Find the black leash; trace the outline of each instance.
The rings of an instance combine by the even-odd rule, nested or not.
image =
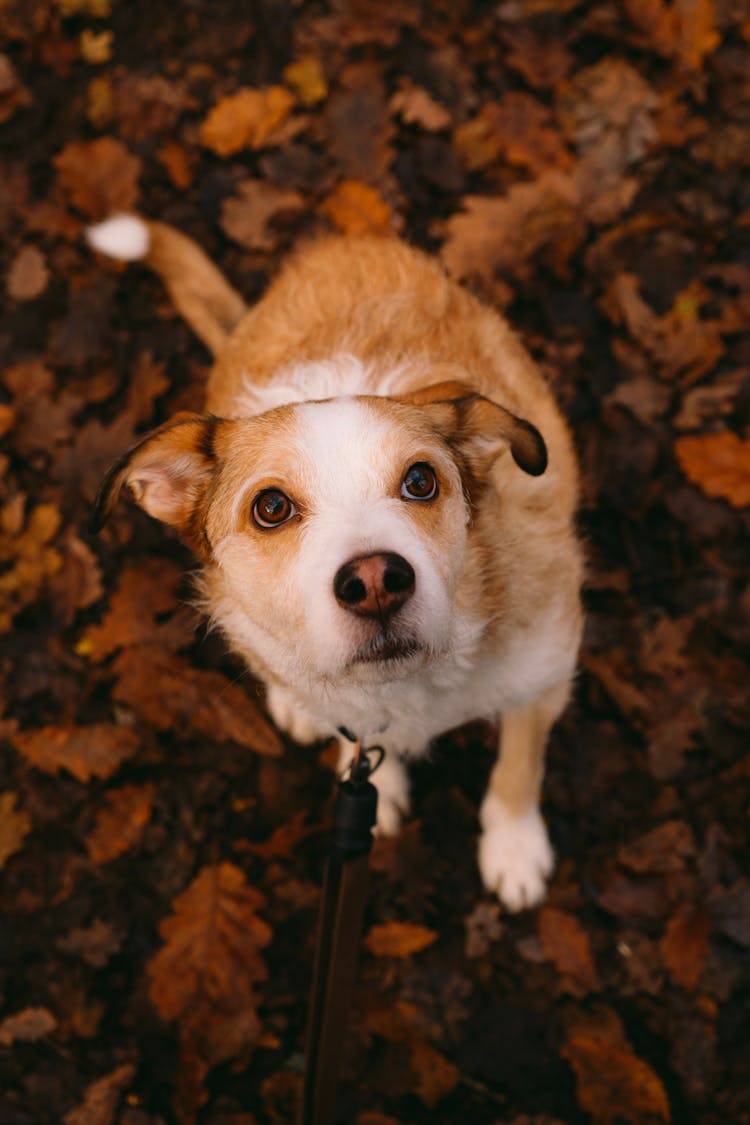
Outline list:
[[[368,779],[384,758],[382,747],[363,748],[359,740],[343,727],[339,732],[355,745],[353,760],[338,782],[331,847],[324,879],[308,1019],[302,1105],[298,1125],[332,1125],[337,1083],[343,1051],[344,1035],[356,970],[369,877],[368,865],[377,808],[377,790]]]

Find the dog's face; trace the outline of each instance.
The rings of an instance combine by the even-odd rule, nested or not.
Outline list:
[[[209,598],[230,637],[285,682],[384,682],[448,650],[456,623],[456,592],[466,564],[468,526],[492,464],[505,453],[524,471],[538,476],[547,465],[544,444],[536,429],[462,387],[443,385],[401,399],[354,397],[282,406],[255,417],[228,421],[200,415],[180,416],[147,437],[113,468],[100,493],[95,521],[101,525],[124,484],[148,513],[176,527],[207,563]]]

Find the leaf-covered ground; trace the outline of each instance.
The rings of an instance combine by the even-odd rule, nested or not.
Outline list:
[[[284,745],[263,716],[256,687],[189,610],[191,559],[167,533],[124,503],[98,540],[86,534],[87,511],[104,468],[136,435],[178,409],[199,408],[209,357],[173,313],[160,284],[145,271],[96,260],[81,240],[85,223],[128,207],[177,224],[199,240],[249,299],[259,294],[291,244],[319,229],[394,229],[440,256],[449,271],[508,313],[557,389],[575,430],[585,481],[580,526],[589,550],[588,621],[577,696],[552,742],[544,803],[560,863],[546,905],[511,918],[481,890],[475,867],[476,808],[492,759],[493,732],[477,726],[445,738],[415,775],[415,814],[398,840],[378,842],[339,1108],[345,1125],[620,1122],[739,1123],[750,1121],[749,643],[750,639],[750,14],[743,0],[254,0],[0,0],[0,564],[0,926],[0,1121],[5,1125],[269,1125],[291,1122],[300,1081],[305,1013],[333,777],[331,748]]]

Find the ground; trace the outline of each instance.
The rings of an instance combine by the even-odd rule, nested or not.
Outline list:
[[[0,1119],[4,1125],[264,1125],[291,1122],[300,1084],[306,1006],[334,780],[331,747],[301,748],[279,737],[264,716],[257,688],[189,607],[192,558],[171,536],[125,502],[99,537],[88,534],[87,515],[103,471],[136,436],[179,409],[199,408],[209,359],[146,270],[103,262],[84,245],[85,224],[128,208],[174,223],[200,241],[249,300],[259,295],[296,239],[323,229],[396,229],[511,318],[556,389],[574,432],[585,482],[579,523],[588,554],[587,626],[575,699],[553,735],[543,802],[558,861],[546,904],[512,916],[482,890],[475,866],[477,808],[491,763],[494,732],[478,725],[445,737],[415,774],[415,813],[398,839],[377,841],[336,1120],[352,1125],[750,1122],[750,941],[748,695],[750,518],[750,20],[742,0],[475,0],[226,1],[0,0],[0,434],[0,735]]]

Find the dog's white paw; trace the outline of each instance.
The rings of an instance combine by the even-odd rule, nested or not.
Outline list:
[[[485,799],[480,810],[480,821],[483,829],[479,842],[478,861],[481,877],[487,889],[497,894],[506,908],[514,912],[536,905],[545,897],[546,881],[554,866],[554,855],[541,814],[536,808],[519,817],[514,817],[497,797],[490,793]]]
[[[275,684],[268,684],[266,688],[266,707],[275,725],[281,730],[286,732],[297,742],[303,744],[314,742],[331,735],[331,731],[316,723],[312,717],[285,688]]]
[[[410,801],[408,773],[401,759],[392,752],[387,752],[382,762],[370,779],[378,791],[377,816],[375,830],[376,835],[392,836],[397,834],[400,829],[403,817],[409,813]],[[352,759],[352,744],[341,739],[340,769],[342,773]]]

